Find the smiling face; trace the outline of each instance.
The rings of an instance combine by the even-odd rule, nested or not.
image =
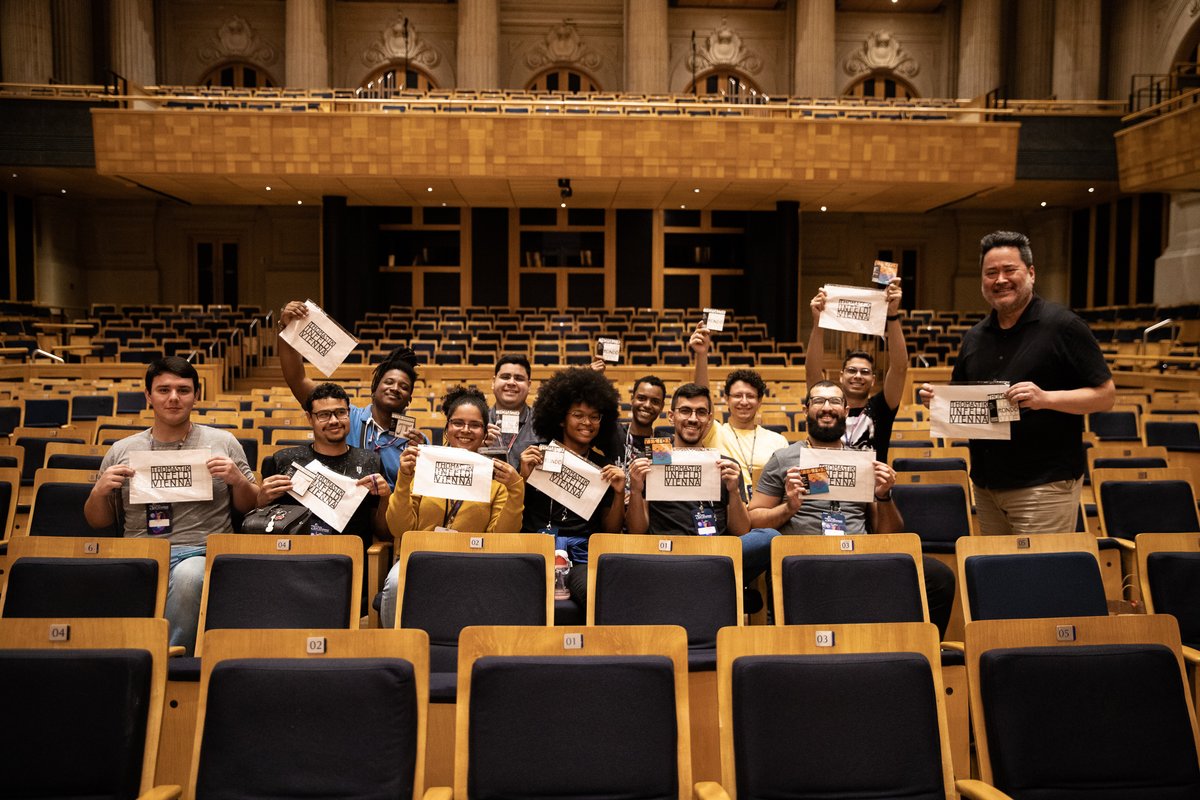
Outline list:
[[[308,415],[313,431],[314,443],[318,445],[335,446],[343,444],[349,430],[349,407],[347,402],[338,398],[329,397],[313,401],[311,410]]]
[[[412,396],[413,388],[412,379],[403,371],[399,369],[393,369],[384,373],[372,396],[372,401],[374,405],[389,413],[400,413],[407,409]]]
[[[153,409],[156,423],[172,428],[188,424],[196,399],[195,389],[192,379],[165,372],[154,377],[149,391],[145,392],[148,405]]]
[[[563,424],[564,445],[575,445],[580,448],[588,449],[598,433],[602,419],[601,413],[589,404],[582,402],[571,404]]]
[[[871,362],[862,358],[850,358],[842,369],[841,382],[846,398],[852,402],[865,403],[869,396],[875,384],[875,376]]]
[[[704,396],[697,396],[692,398],[678,397],[669,413],[669,418],[675,429],[675,444],[684,447],[694,447],[700,445],[712,422],[710,399]]]
[[[462,402],[452,411],[448,420],[444,437],[447,445],[477,452],[482,445],[486,426],[486,421],[478,408],[470,402]]]
[[[1034,267],[1023,262],[1018,248],[1009,246],[991,248],[984,256],[982,263],[982,279],[981,290],[984,298],[1001,316],[1011,316],[1019,314],[1029,302],[1032,296],[1035,280]]]
[[[810,393],[807,409],[807,431],[810,438],[823,443],[837,442],[845,433],[847,412],[844,393],[840,386],[819,386]]]
[[[518,411],[525,406],[530,389],[530,376],[522,364],[507,363],[500,366],[494,377],[492,388],[496,407],[503,410],[514,410]]]
[[[730,421],[741,427],[753,427],[763,400],[757,389],[752,385],[743,381],[736,381],[730,385],[726,398],[726,402],[730,410]]]
[[[639,427],[645,429],[653,426],[658,419],[664,407],[665,397],[663,389],[657,385],[646,383],[639,383],[634,389],[631,401],[631,415],[634,423]]]

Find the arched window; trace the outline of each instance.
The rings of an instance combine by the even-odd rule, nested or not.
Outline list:
[[[277,85],[271,76],[261,67],[245,62],[228,62],[211,69],[201,80],[199,84],[206,87],[251,88],[269,88]]]
[[[428,73],[416,66],[392,63],[378,69],[369,76],[360,89],[371,97],[388,97],[400,91],[409,91],[426,92],[438,88]]]
[[[727,102],[745,102],[762,94],[756,84],[736,70],[722,68],[708,72],[697,77],[694,84],[689,84],[685,92],[701,96],[723,97]]]
[[[846,89],[845,96],[878,99],[885,99],[898,98],[904,99],[918,97],[917,92],[908,82],[889,71],[876,71],[861,78]]]
[[[566,67],[557,67],[546,70],[534,77],[525,88],[530,91],[541,92],[563,92],[575,94],[600,92],[602,90],[591,77],[580,71]]]

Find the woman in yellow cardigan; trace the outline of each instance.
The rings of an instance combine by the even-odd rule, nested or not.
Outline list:
[[[473,533],[520,532],[523,518],[525,484],[518,471],[502,459],[493,459],[494,469],[489,502],[458,501],[413,495],[411,491],[418,452],[418,446],[409,446],[402,453],[396,483],[386,513],[388,527],[398,545],[403,533],[410,530],[443,530]],[[443,441],[446,446],[462,448],[477,452],[484,442],[489,409],[484,395],[478,389],[456,386],[449,390],[443,400],[442,410],[447,420]],[[399,563],[389,572],[384,586],[381,607],[381,624],[386,628],[394,627]]]

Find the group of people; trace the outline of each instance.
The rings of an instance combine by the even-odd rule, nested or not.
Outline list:
[[[756,423],[768,386],[754,370],[732,370],[723,384],[729,422],[719,422],[708,386],[709,330],[699,323],[688,341],[695,358],[694,379],[671,390],[653,374],[636,379],[630,389],[630,418],[622,424],[619,395],[598,361],[590,368],[567,368],[543,381],[530,407],[531,365],[524,355],[505,355],[495,364],[491,404],[476,387],[453,387],[443,399],[444,445],[494,455],[491,489],[487,503],[414,495],[413,484],[423,433],[393,424],[407,409],[419,376],[413,352],[398,348],[373,370],[370,404],[355,405],[339,385],[309,380],[299,353],[280,338],[278,348],[284,378],[312,424],[312,443],[276,453],[272,473],[259,484],[232,434],[190,422],[199,387],[195,369],[181,358],[160,359],[146,370],[146,398],[155,415],[151,429],[113,444],[84,511],[97,528],[120,521],[126,536],[160,536],[172,542],[167,611],[173,644],[194,647],[207,533],[232,530],[231,509],[243,514],[291,499],[294,464],[317,462],[367,488],[366,498],[344,530],[369,542],[397,537],[409,530],[537,532],[553,536],[572,564],[567,580],[573,599],[585,603],[589,535],[598,532],[739,536],[747,585],[768,568],[771,539],[784,534],[900,532],[905,524],[891,497],[896,475],[886,462],[890,432],[907,386],[908,357],[900,317],[901,288],[898,278],[886,287],[888,365],[879,393],[874,359],[860,350],[845,356],[838,380],[825,380],[824,291],[812,298],[813,327],[807,353],[807,441],[792,442]],[[1083,468],[1082,415],[1111,407],[1114,395],[1112,378],[1089,329],[1073,312],[1034,295],[1034,267],[1028,239],[1019,233],[995,232],[980,241],[981,289],[993,312],[967,333],[952,376],[955,381],[1008,381],[1007,397],[1021,409],[1009,441],[971,441],[971,466],[982,532],[1002,534],[1073,530]],[[213,499],[158,508],[129,503],[131,451],[210,447]],[[709,448],[719,451],[720,497],[709,502],[647,501],[644,491],[652,464],[646,447],[665,408],[675,450]],[[803,448],[874,451],[872,502],[830,502],[809,497],[800,465]],[[607,487],[589,519],[582,517],[527,482],[542,465],[550,442],[595,465]],[[954,573],[936,560],[924,560],[930,617],[945,632],[954,593]],[[397,576],[394,567],[382,593],[382,624],[394,626]],[[306,304],[293,300],[280,313],[281,328],[308,314]],[[335,533],[314,517],[305,533]],[[926,383],[920,395],[927,405],[936,389]]]

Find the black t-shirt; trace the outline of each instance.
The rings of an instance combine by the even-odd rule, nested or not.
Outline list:
[[[1099,387],[1112,377],[1097,342],[1085,323],[1070,310],[1035,295],[1015,325],[1007,330],[1000,327],[994,311],[966,333],[951,378],[955,381],[1031,381],[1046,392]],[[1085,458],[1082,440],[1083,416],[1055,411],[1021,409],[1021,421],[1012,423],[1010,441],[971,440],[971,479],[982,487],[998,489],[1019,488],[1078,478],[1084,473]]]
[[[318,454],[311,444],[284,449],[273,454],[275,474],[291,475],[294,471],[293,462],[305,465],[316,459],[325,467],[338,474],[357,479],[375,473],[382,474],[382,464],[378,454],[361,448],[351,447],[342,455],[332,456]],[[359,536],[368,547],[374,539],[372,520],[378,504],[378,496],[368,493],[342,533]],[[339,533],[313,514],[305,528],[304,533],[334,534]],[[285,492],[275,502],[282,504],[300,504]]]
[[[720,500],[716,502],[682,501],[657,501],[648,503],[648,532],[653,535],[687,534],[697,536],[696,512],[702,508],[711,511],[715,519],[716,535],[724,535],[728,533],[727,509],[729,502],[729,491],[722,482]],[[745,494],[741,476],[739,475],[739,492]]]
[[[881,391],[870,397],[864,407],[849,410],[846,423],[847,427],[844,441],[847,447],[853,449],[867,449],[873,447],[876,452],[876,460],[887,464],[891,432],[899,408],[890,408]]]
[[[540,532],[550,525],[558,529],[558,535],[565,537],[587,537],[594,532],[610,532],[602,530],[604,512],[612,505],[614,493],[609,485],[589,520],[582,518],[559,503],[554,502],[546,495],[534,487],[526,484],[522,532]],[[609,463],[593,450],[588,452],[587,459],[601,468]]]

